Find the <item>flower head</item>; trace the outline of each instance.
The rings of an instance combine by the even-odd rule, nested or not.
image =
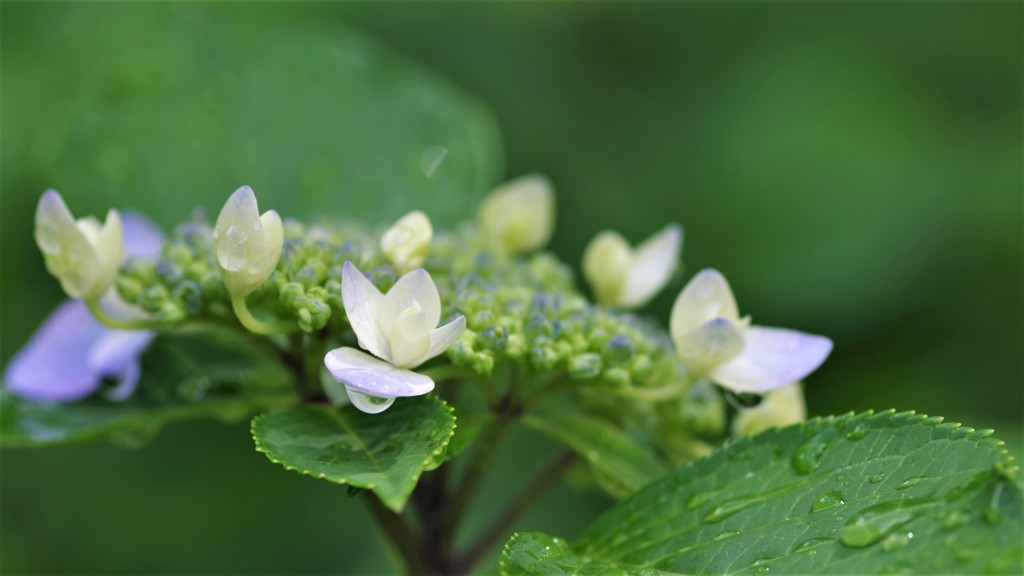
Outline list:
[[[79,301],[66,301],[59,306],[37,330],[25,347],[16,353],[4,369],[5,388],[15,395],[43,402],[68,402],[78,400],[95,392],[105,378],[115,379],[118,383],[108,396],[116,400],[127,398],[136,387],[141,370],[139,357],[155,336],[154,332],[113,330],[99,323],[92,315],[85,304]],[[163,244],[163,235],[152,223],[138,215],[126,213],[123,220],[126,257],[157,258]],[[100,301],[107,308],[125,307],[111,290]]]
[[[347,392],[354,405],[366,412],[375,413],[385,410],[396,397],[415,396],[429,393],[434,387],[433,380],[410,370],[443,352],[457,340],[465,328],[466,318],[462,316],[438,328],[441,315],[440,296],[429,274],[424,269],[416,269],[402,276],[386,294],[382,294],[350,261],[343,266],[342,285],[342,300],[350,323],[361,347],[370,352],[372,356],[354,348],[343,347],[330,351],[325,357],[325,364],[334,379],[344,384]]]
[[[741,319],[731,289],[723,276],[715,270],[707,269],[697,274],[684,288],[676,300],[671,313],[670,330],[678,355],[696,375],[709,378],[724,387],[737,392],[765,392],[799,381],[820,366],[832,349],[832,341],[827,338],[786,329],[750,326],[748,317]]]
[[[88,300],[98,299],[112,286],[121,263],[124,247],[120,214],[115,210],[109,210],[103,225],[92,216],[75,220],[57,191],[50,189],[43,193],[37,208],[35,220],[35,239],[43,254],[47,268],[60,282],[66,294],[73,298]]]
[[[528,175],[517,178],[497,187],[483,200],[478,213],[478,221],[481,228],[491,241],[493,246],[509,254],[526,253],[543,247],[550,239],[554,227],[555,211],[554,194],[550,181],[542,175]]]
[[[677,269],[683,234],[682,228],[676,224],[671,224],[643,242],[634,250],[621,235],[613,231],[602,231],[588,245],[584,253],[583,272],[594,291],[597,301],[605,305],[623,308],[634,308],[642,306],[662,289]]]
[[[381,250],[399,273],[403,274],[422,265],[425,260],[433,234],[432,226],[428,217],[422,211],[414,211],[407,214],[400,219],[386,231],[381,240]]]
[[[220,212],[213,233],[215,258],[228,291],[234,297],[244,297],[263,284],[275,269],[283,248],[283,227],[281,219],[276,211],[270,210],[260,215],[255,195],[250,187],[244,185],[231,195]]]

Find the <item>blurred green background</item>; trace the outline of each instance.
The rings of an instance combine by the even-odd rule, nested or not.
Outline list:
[[[33,206],[44,187],[59,187],[77,214],[100,213],[110,206],[138,208],[168,227],[199,205],[214,212],[236,185],[252,183],[264,205],[296,217],[334,210],[385,222],[407,209],[428,205],[449,223],[473,211],[478,195],[500,178],[536,171],[550,175],[558,190],[559,224],[550,249],[575,265],[592,234],[610,226],[636,242],[671,220],[686,226],[685,271],[647,310],[663,319],[684,280],[703,267],[717,267],[730,279],[742,310],[758,322],[829,335],[837,345],[831,358],[807,383],[812,415],[887,408],[913,409],[995,432],[1021,455],[1024,405],[1024,116],[1024,10],[1021,3],[537,4],[2,4],[2,18],[2,155],[0,356],[6,362],[62,296],[30,241]],[[143,450],[129,451],[102,443],[0,454],[0,569],[5,573],[390,573],[365,513],[336,486],[283,471],[253,450],[246,425],[200,424],[170,426]],[[572,537],[608,503],[602,496],[561,487],[519,526]],[[404,56],[379,60],[377,42],[361,39],[333,55],[344,60],[367,42],[366,81],[333,101],[330,76],[316,66],[333,41],[348,42],[355,27]],[[544,462],[545,442],[522,432],[488,488],[493,496],[521,485]],[[469,143],[451,150],[446,177],[425,180],[406,160],[431,138]],[[220,83],[217,67],[230,68],[236,60],[252,62],[261,75]],[[298,94],[313,93],[318,107],[296,111],[289,103]],[[222,123],[247,136],[243,145],[225,138]],[[198,89],[184,81],[198,70],[211,79]],[[376,111],[376,94],[399,94]],[[379,111],[407,110],[411,122]],[[259,152],[277,150],[271,163]]]

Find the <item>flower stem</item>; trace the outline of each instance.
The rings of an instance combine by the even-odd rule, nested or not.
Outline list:
[[[96,320],[110,328],[121,330],[152,330],[168,326],[164,322],[153,319],[139,319],[135,320],[119,319],[109,315],[101,306],[98,300],[90,300],[84,302]]]
[[[263,335],[267,335],[291,332],[295,331],[296,327],[294,323],[289,321],[281,321],[269,323],[258,319],[249,311],[245,300],[245,296],[233,296],[231,300],[233,308],[238,319],[243,326],[252,332]]]
[[[455,533],[461,519],[468,508],[481,484],[487,470],[497,451],[497,446],[512,422],[510,418],[497,414],[485,427],[476,443],[471,459],[454,492],[446,515],[444,529],[450,540],[454,541]]]
[[[508,537],[507,533],[529,508],[537,502],[551,487],[555,485],[575,460],[575,454],[569,451],[564,451],[556,456],[535,478],[532,483],[511,502],[506,507],[493,523],[484,530],[469,546],[465,553],[455,561],[453,573],[469,573],[473,568],[495,544]]]
[[[379,526],[387,536],[405,561],[407,572],[412,575],[417,575],[426,573],[425,565],[423,565],[417,540],[400,515],[387,508],[372,491],[367,490],[363,493],[371,513]]]

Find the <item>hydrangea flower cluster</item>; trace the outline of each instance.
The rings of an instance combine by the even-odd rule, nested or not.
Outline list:
[[[619,421],[653,419],[700,429],[695,420],[717,422],[715,402],[706,402],[709,381],[734,392],[770,393],[770,400],[742,420],[744,432],[804,416],[799,382],[822,363],[832,348],[829,339],[781,329],[752,326],[740,316],[726,278],[713,269],[698,273],[678,296],[666,331],[655,322],[622,310],[641,307],[668,284],[678,269],[684,230],[672,223],[634,249],[618,232],[602,231],[587,247],[581,264],[596,304],[576,287],[572,269],[541,249],[549,240],[554,226],[554,193],[547,178],[527,175],[496,188],[479,207],[477,221],[454,230],[435,231],[426,212],[412,211],[382,232],[355,223],[283,221],[274,210],[260,213],[254,191],[244,186],[230,196],[213,227],[201,214],[178,227],[157,254],[132,248],[144,245],[113,210],[102,227],[94,219],[75,220],[56,191],[47,191],[39,203],[36,237],[49,268],[72,298],[81,299],[106,328],[81,338],[58,337],[66,326],[86,324],[82,317],[62,308],[8,368],[5,379],[11,392],[40,400],[71,401],[93,392],[101,378],[115,372],[131,383],[114,396],[126,397],[137,378],[137,357],[157,329],[172,330],[195,319],[234,323],[258,335],[304,334],[323,349],[322,382],[327,398],[373,414],[387,409],[397,398],[425,394],[436,388],[431,370],[447,364],[479,382],[484,390],[512,369],[539,398],[565,390],[582,404]],[[40,376],[34,385],[23,385],[22,373],[47,374],[38,366],[57,352],[90,365],[72,393],[59,390],[54,376]],[[112,345],[120,350],[117,364],[101,361]],[[118,313],[103,299],[120,301]],[[104,343],[116,335],[118,345]]]

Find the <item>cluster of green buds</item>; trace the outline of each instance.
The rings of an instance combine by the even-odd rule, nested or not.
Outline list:
[[[123,242],[118,212],[111,211],[104,226],[92,219],[75,221],[57,192],[47,191],[38,205],[36,236],[49,268],[72,298],[82,298],[100,321],[116,329],[172,329],[196,320],[233,324],[261,336],[298,335],[305,346],[319,345],[325,361],[315,378],[328,399],[374,413],[387,409],[397,398],[428,393],[436,387],[432,374],[447,365],[478,384],[485,395],[498,396],[502,379],[524,381],[527,405],[558,394],[619,423],[718,434],[724,425],[722,402],[711,382],[735,393],[768,394],[769,401],[735,419],[735,430],[747,432],[803,418],[803,399],[798,382],[822,363],[832,347],[829,339],[788,330],[750,326],[748,318],[741,318],[727,281],[716,270],[701,271],[680,293],[665,331],[657,322],[628,311],[642,306],[666,286],[679,268],[683,229],[672,223],[634,249],[624,237],[612,230],[599,233],[583,253],[582,269],[595,301],[578,288],[571,268],[542,249],[553,234],[555,197],[549,180],[531,174],[497,187],[481,204],[475,221],[453,230],[435,230],[426,212],[412,211],[383,231],[352,222],[283,220],[274,210],[260,213],[254,191],[244,186],[230,196],[212,227],[201,213],[177,228],[156,258],[130,258],[121,266]],[[113,296],[132,312],[119,317],[98,302]]]

